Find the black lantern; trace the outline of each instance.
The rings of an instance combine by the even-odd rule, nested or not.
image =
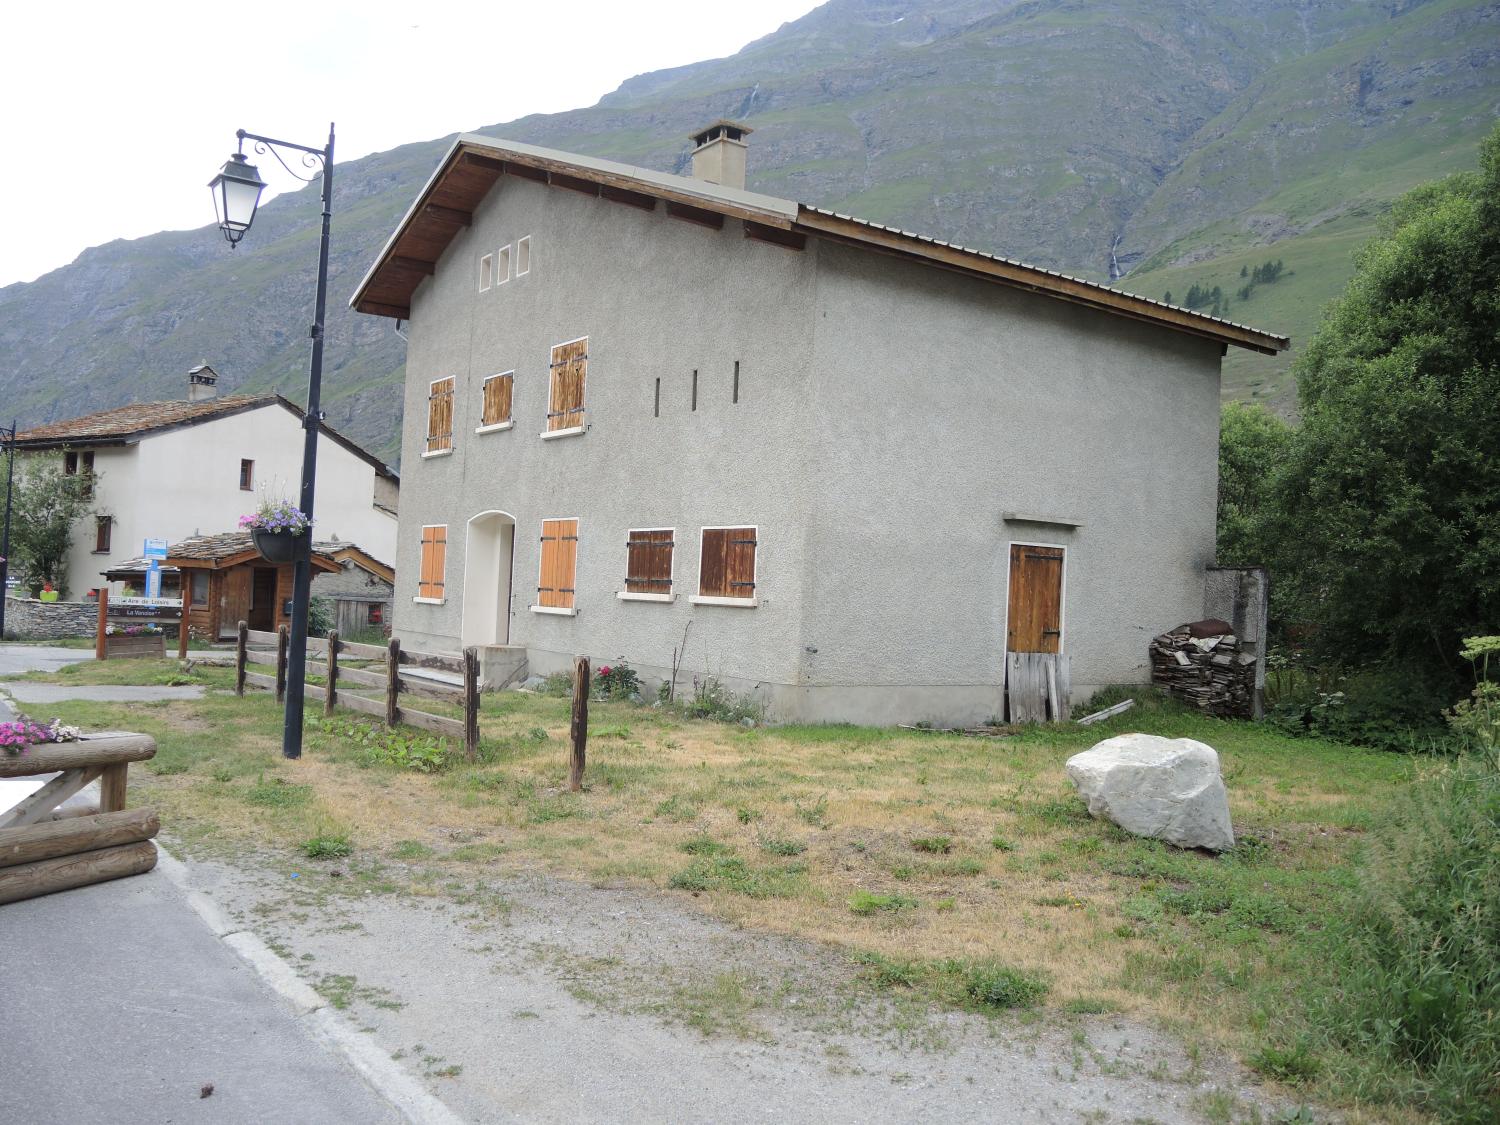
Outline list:
[[[251,226],[265,183],[261,179],[255,166],[248,163],[243,153],[235,153],[208,186],[212,192],[221,231],[233,247]]]

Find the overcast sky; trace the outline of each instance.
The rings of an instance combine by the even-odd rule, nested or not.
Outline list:
[[[590,105],[632,75],[729,54],[815,7],[818,0],[757,0],[747,5],[658,0],[629,4],[574,0],[462,3],[451,0],[274,0],[258,4],[146,0],[142,3],[46,0],[7,7],[0,91],[0,286],[30,280],[68,263],[89,245],[214,222],[207,183],[234,148],[236,128],[319,147],[335,121],[337,161],[520,117]],[[269,156],[257,162],[274,189],[300,187]]]

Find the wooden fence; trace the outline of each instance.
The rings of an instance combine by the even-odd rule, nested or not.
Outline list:
[[[478,755],[479,663],[477,648],[467,648],[461,657],[404,650],[396,637],[384,647],[343,641],[333,632],[327,638],[308,638],[307,673],[324,678],[326,686],[306,683],[305,698],[324,701],[325,715],[340,707],[375,717],[392,727],[402,723],[462,742],[466,758],[473,761]],[[275,692],[278,702],[284,701],[289,659],[289,634],[285,625],[273,632],[249,629],[243,620],[239,623],[236,651],[236,692],[243,696],[246,686]],[[463,718],[450,718],[401,705],[402,694],[439,699],[462,705]],[[381,670],[350,666],[347,661],[384,663]],[[250,664],[274,667],[274,675],[249,671]],[[359,694],[350,687],[378,690],[379,695]],[[457,677],[458,683],[436,677],[444,675]]]
[[[158,817],[151,809],[125,809],[128,763],[153,758],[157,745],[148,735],[110,732],[67,743],[47,743],[30,746],[24,754],[0,753],[0,777],[9,778],[57,773],[43,787],[0,815],[0,904],[149,871],[156,865],[157,853],[152,841],[159,829]],[[96,779],[100,781],[100,805],[64,810],[56,807]]]

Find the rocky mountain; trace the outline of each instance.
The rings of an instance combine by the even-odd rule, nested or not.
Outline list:
[[[674,172],[687,168],[687,132],[721,115],[754,125],[748,185],[1102,280],[1155,297],[1218,299],[1223,315],[1305,338],[1389,201],[1414,183],[1476,164],[1476,145],[1500,112],[1500,0],[834,0],[728,57],[632,78],[592,107],[498,124],[485,132]],[[0,390],[24,426],[132,400],[176,396],[190,365],[211,362],[231,391],[277,388],[295,399],[304,388],[318,211],[310,188],[268,203],[249,238],[233,253],[213,229],[163,234],[94,248],[37,281],[0,289]],[[338,166],[324,397],[332,424],[394,458],[404,346],[387,321],[351,314],[345,305],[352,289],[451,139],[440,137]],[[1226,392],[1287,403],[1286,360],[1235,354],[1226,363]],[[1248,285],[1255,265],[1282,259],[1274,280]]]

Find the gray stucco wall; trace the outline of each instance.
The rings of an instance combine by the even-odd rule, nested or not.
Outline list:
[[[546,673],[582,652],[604,661],[624,656],[651,675],[666,667],[691,618],[686,671],[708,671],[745,690],[759,682],[791,684],[797,675],[798,602],[804,565],[800,517],[817,485],[805,475],[815,255],[747,240],[733,219],[717,232],[681,220],[506,177],[475,214],[473,226],[455,241],[413,300],[403,438],[403,483],[395,627],[407,646],[451,651],[459,647],[467,520],[483,511],[502,511],[516,518],[510,643],[528,647],[532,670]],[[759,607],[753,609],[695,606],[700,528],[741,523],[763,527],[758,554]],[[543,442],[552,345],[588,335],[587,433]],[[576,618],[534,614],[543,518],[579,518]],[[674,604],[621,602],[629,528],[675,527]],[[423,459],[429,381],[452,374],[456,379],[454,454]],[[414,604],[422,528],[430,523],[448,526],[445,605]],[[531,272],[484,292],[477,291],[478,256],[531,237]],[[483,378],[514,368],[513,429],[478,435]],[[731,402],[734,362],[740,363],[740,402]],[[690,402],[692,370],[698,369],[698,410]],[[652,416],[657,378],[661,379],[660,417]]]
[[[814,362],[812,476],[821,483],[812,520],[803,629],[806,709],[874,722],[918,717],[976,722],[1000,713],[1010,544],[1017,542],[1066,547],[1062,639],[1078,698],[1105,684],[1148,680],[1147,644],[1153,635],[1197,614],[1214,545],[1219,345],[1023,292],[849,248],[828,246],[820,253]],[[1082,521],[1081,527],[1003,521],[1004,511]]]
[[[1149,637],[1196,614],[1213,545],[1219,354],[1218,345],[884,256],[812,241],[803,253],[746,240],[734,219],[719,231],[506,176],[413,298],[403,439],[403,485],[394,630],[409,647],[455,652],[460,640],[468,520],[490,510],[516,518],[509,643],[526,647],[532,672],[561,670],[575,653],[627,659],[649,677],[662,675],[691,620],[684,674],[711,673],[739,692],[757,691],[779,716],[880,722],[926,718],[980,720],[1000,713],[1008,550],[1012,540],[1067,546],[1064,634],[1077,696],[1105,683],[1146,680]],[[701,526],[757,525],[757,609],[694,606]],[[588,433],[543,442],[552,344],[589,336]],[[578,517],[577,617],[533,614],[541,521]],[[674,604],[620,602],[627,530],[636,527],[675,527]],[[456,377],[454,454],[423,459],[429,381]],[[445,604],[414,604],[423,525],[448,525]],[[513,429],[477,435],[484,377],[514,369]],[[529,234],[532,272],[480,293],[477,260]],[[1001,521],[1010,509],[1083,520],[1079,529]],[[740,403],[729,402],[734,362],[741,363]],[[699,370],[699,408],[688,404],[693,369]],[[661,417],[652,417],[655,379],[661,378]]]

